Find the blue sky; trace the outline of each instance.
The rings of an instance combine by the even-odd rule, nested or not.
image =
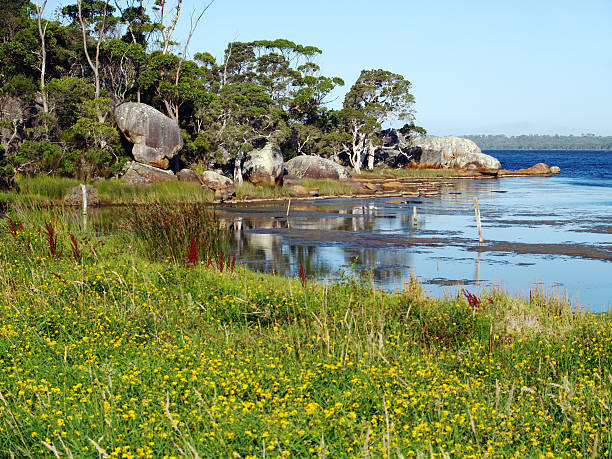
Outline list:
[[[324,54],[317,60],[325,75],[341,77],[347,83],[332,106],[341,104],[344,92],[353,84],[362,69],[382,68],[402,75],[413,83],[417,121],[433,135],[490,134],[569,134],[594,133],[600,135],[612,135],[612,0],[474,1],[416,1],[312,0],[306,1],[284,0],[216,0],[203,19],[190,45],[190,52],[209,51],[221,62],[227,42],[282,38],[322,48]],[[177,40],[185,37],[190,13],[203,4],[202,0],[184,0],[183,26],[176,35]],[[48,8],[53,9],[58,3],[67,4],[75,2],[66,0],[50,0]]]

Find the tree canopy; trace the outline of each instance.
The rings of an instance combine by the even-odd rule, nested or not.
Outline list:
[[[139,101],[153,106],[178,122],[185,140],[182,162],[202,168],[236,163],[255,145],[266,139],[279,145],[287,157],[299,154],[315,154],[348,160],[358,171],[379,140],[374,134],[386,120],[414,122],[413,103],[410,84],[404,77],[384,70],[364,70],[346,95],[342,110],[328,109],[330,95],[345,82],[340,78],[322,74],[316,59],[323,53],[319,48],[282,39],[229,43],[220,63],[209,53],[198,49],[189,59],[188,49],[189,39],[183,45],[173,41],[173,33],[181,12],[182,0],[156,0],[151,10],[147,9],[141,0],[78,0],[63,7],[58,18],[46,18],[46,1],[6,0],[0,6],[0,170],[4,175],[44,173],[86,178],[118,174],[129,156],[112,116],[114,108],[125,101]],[[0,176],[0,184],[11,183],[11,176],[6,181]]]

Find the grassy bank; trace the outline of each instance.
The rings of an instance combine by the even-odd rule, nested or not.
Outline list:
[[[366,177],[370,177],[391,176],[401,178],[447,178],[460,177],[464,174],[463,171],[452,169],[445,169],[441,168],[437,169],[417,168],[401,168],[395,169],[378,167],[371,171],[367,171],[365,170],[361,171],[361,176]]]
[[[198,184],[181,182],[169,182],[146,186],[126,185],[117,180],[98,180],[91,185],[97,189],[101,202],[116,204],[145,204],[159,202],[200,203],[212,202],[215,193],[204,190]],[[0,200],[12,202],[16,199],[30,203],[61,203],[68,190],[78,185],[78,180],[62,177],[41,175],[33,177],[20,177],[17,182],[19,191],[0,193]]]
[[[183,237],[164,241],[150,218],[145,234],[133,232],[134,215],[114,224],[105,237],[91,224],[84,233],[78,219],[67,218],[61,209],[30,211],[20,207],[0,222],[0,456],[148,457],[317,457],[497,456],[609,457],[612,431],[612,325],[609,315],[571,311],[566,304],[534,294],[523,299],[495,291],[441,300],[426,297],[415,281],[400,294],[381,293],[365,280],[348,277],[331,286],[255,273],[232,263],[232,256],[205,249],[194,250],[188,237],[193,219],[172,219]],[[151,244],[171,244],[186,256],[152,253]],[[200,213],[203,231],[214,231],[216,223]],[[210,239],[220,239],[223,233],[209,233]]]
[[[126,185],[118,180],[99,180],[92,184],[98,191],[101,201],[105,203],[122,205],[145,204],[159,202],[194,203],[204,203],[213,202],[214,192],[204,190],[198,184],[181,182],[169,182],[147,186]],[[13,202],[17,199],[31,203],[61,203],[68,190],[78,185],[79,181],[75,179],[44,175],[32,177],[19,177],[17,181],[19,190],[15,192],[0,192],[0,202]],[[373,171],[362,171],[360,177],[374,180],[383,177],[391,176],[401,178],[430,179],[460,177],[460,171],[444,169],[394,169],[380,168]],[[352,182],[341,182],[334,180],[325,180],[305,179],[302,184],[309,188],[318,188],[320,196],[343,196],[355,194],[358,185]],[[240,200],[252,198],[287,198],[290,192],[284,187],[258,186],[246,182],[236,187],[236,198]]]

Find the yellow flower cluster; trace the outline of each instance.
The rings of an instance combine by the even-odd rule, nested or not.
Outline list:
[[[201,267],[189,269],[170,263],[152,264],[119,256],[84,265],[30,256],[8,236],[2,236],[0,282],[3,291],[0,301],[0,455],[30,456],[53,455],[135,457],[299,457],[325,455],[330,457],[395,456],[476,457],[537,456],[544,457],[607,456],[611,441],[612,403],[612,325],[607,315],[578,315],[558,333],[512,336],[498,327],[492,335],[495,309],[476,311],[461,301],[433,301],[359,290],[353,285],[327,288],[311,286],[237,269],[235,274],[222,274]]]

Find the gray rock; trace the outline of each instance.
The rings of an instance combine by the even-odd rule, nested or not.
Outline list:
[[[316,156],[300,155],[286,162],[284,166],[288,173],[298,178],[328,179],[341,180],[347,180],[351,178],[350,173],[342,166],[330,160]]]
[[[417,147],[404,147],[400,148],[388,147],[382,147],[375,150],[375,165],[382,164],[392,168],[399,168],[404,167],[412,162],[419,162],[421,154],[421,149]]]
[[[412,147],[404,135],[400,132],[394,129],[386,129],[377,134],[383,143],[382,147],[377,148],[375,152],[374,164],[378,165],[382,164],[388,167],[395,168],[399,168],[404,167],[412,162],[418,162],[421,154],[421,149],[417,147]]]
[[[115,109],[115,117],[118,127],[128,140],[134,144],[132,152],[135,160],[141,163],[160,168],[167,169],[169,165],[169,160],[175,156],[183,146],[183,140],[180,128],[176,122],[154,108],[142,103],[127,102],[120,105]]]
[[[171,171],[166,170],[140,163],[132,162],[128,164],[127,171],[121,180],[123,183],[133,185],[147,185],[170,181],[176,181],[177,179],[176,175]]]
[[[77,186],[70,189],[66,193],[64,200],[64,204],[70,206],[77,206],[81,207],[83,204],[83,195],[81,186],[77,184]],[[97,189],[89,185],[85,185],[86,190],[87,206],[98,206],[100,203],[100,199],[99,194]]]
[[[282,177],[284,171],[283,162],[283,157],[281,149],[269,143],[262,148],[253,150],[247,153],[243,168],[245,178],[252,183],[257,184],[278,185]]]
[[[176,174],[179,181],[186,182],[198,183],[201,184],[201,180],[198,174],[190,169],[185,168],[181,170]]]
[[[381,131],[378,135],[381,139],[384,147],[400,148],[409,147],[408,143],[404,135],[400,132],[392,128]]]
[[[479,147],[471,140],[452,136],[447,137],[431,138],[421,138],[413,140],[413,146],[421,148],[421,154],[419,162],[422,164],[433,164],[438,163],[445,167],[454,168],[464,168],[471,164],[490,170],[500,170],[500,162],[495,158],[489,155],[483,154]]]
[[[211,171],[205,171],[199,176],[203,186],[215,191],[215,200],[225,201],[231,199],[232,196],[235,196],[235,185],[232,180],[218,173]]]

